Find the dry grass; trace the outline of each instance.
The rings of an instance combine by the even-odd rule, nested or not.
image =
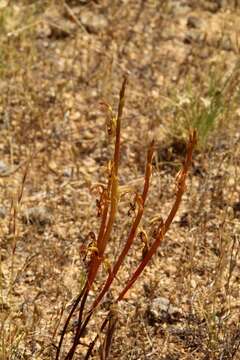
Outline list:
[[[100,326],[130,275],[142,259],[147,237],[151,239],[161,219],[165,220],[171,208],[175,189],[174,179],[183,161],[189,128],[197,126],[199,134],[199,145],[193,160],[193,167],[180,209],[163,243],[140,278],[118,305],[116,325],[109,359],[240,359],[239,298],[239,216],[240,212],[239,183],[239,48],[238,44],[240,8],[236,2],[224,1],[220,9],[215,1],[176,2],[172,1],[89,1],[85,3],[42,1],[2,2],[0,10],[0,90],[0,140],[1,302],[0,359],[53,359],[66,318],[86,280],[90,253],[85,256],[96,236],[92,229],[99,229],[99,220],[96,216],[96,187],[105,184],[106,166],[114,150],[114,141],[109,143],[109,125],[114,125],[98,107],[101,102],[112,104],[114,114],[123,75],[127,72],[129,80],[122,129],[119,187],[131,192],[121,197],[103,267],[98,273],[97,282],[89,291],[88,305],[94,301],[100,285],[116,262],[119,251],[123,248],[133,220],[134,210],[129,213],[129,202],[133,205],[135,193],[140,193],[145,175],[145,156],[151,137],[156,138],[151,185],[139,234],[116,278],[81,340],[83,350],[99,334]],[[74,318],[64,337],[63,353],[67,353],[73,342],[76,326]],[[111,322],[106,343],[111,338]],[[96,349],[92,358],[101,357]],[[85,358],[78,349],[78,358]]]

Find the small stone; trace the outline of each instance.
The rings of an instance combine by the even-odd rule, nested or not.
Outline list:
[[[3,219],[6,217],[6,212],[7,212],[5,207],[4,206],[0,206],[0,218]]]
[[[36,25],[36,34],[38,38],[47,38],[51,37],[51,27],[47,22],[43,22]]]
[[[221,48],[226,51],[233,51],[234,49],[231,39],[229,35],[224,35],[222,39],[221,40]]]
[[[172,13],[173,15],[177,15],[179,16],[184,15],[191,11],[191,8],[187,5],[182,4],[177,2],[175,2],[172,6]]]
[[[210,48],[206,47],[205,47],[201,48],[201,49],[199,53],[199,57],[202,59],[206,59],[210,58],[211,54],[211,52]]]
[[[73,173],[73,169],[71,168],[65,168],[63,172],[64,177],[72,177]]]
[[[201,28],[202,23],[201,19],[197,18],[199,17],[193,16],[189,16],[187,20],[187,27],[190,28],[198,29]]]
[[[187,44],[198,43],[202,43],[202,42],[204,38],[204,34],[196,30],[191,30],[189,31],[188,31],[183,40],[184,43]]]
[[[47,8],[44,14],[43,21],[38,25],[36,29],[37,31],[37,36],[40,38],[48,38],[61,39],[65,38],[69,36],[76,30],[76,23],[65,18],[64,17],[59,8],[49,6],[51,7]]]
[[[221,6],[221,3],[218,1],[211,1],[207,2],[204,2],[203,5],[203,9],[212,13],[215,13],[220,10]]]
[[[9,168],[4,161],[0,160],[0,173],[4,174],[4,173],[8,172]]]
[[[156,323],[172,323],[176,322],[180,319],[181,315],[181,313],[177,307],[173,306],[170,302],[170,300],[164,297],[157,297],[159,298],[155,298],[149,306],[146,312],[147,317],[149,324],[153,326]]]
[[[24,223],[29,224],[33,224],[43,226],[48,225],[52,223],[52,217],[50,211],[50,209],[46,207],[36,206],[37,207],[32,207],[28,209],[25,210],[22,216],[22,219]]]
[[[95,14],[91,11],[85,11],[80,14],[80,20],[83,25],[89,33],[92,33],[97,34],[103,30],[107,27],[107,22],[106,18],[102,15],[98,14]]]

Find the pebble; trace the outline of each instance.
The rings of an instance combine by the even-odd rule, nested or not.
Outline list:
[[[87,30],[90,33],[97,34],[103,30],[107,27],[107,22],[106,18],[102,15],[98,14],[95,14],[91,11],[85,11],[80,14],[80,20],[83,25]]]
[[[7,214],[6,208],[4,206],[0,206],[0,218],[3,219],[6,217],[6,212]]]
[[[185,5],[180,2],[181,3],[175,2],[172,5],[172,14],[176,16],[177,15],[179,16],[184,15],[190,12],[191,10],[191,8],[187,5]]]
[[[6,173],[9,169],[8,165],[4,162],[5,161],[0,160],[0,173]]]
[[[73,168],[65,168],[63,172],[64,177],[72,177],[73,173]]]
[[[170,300],[164,297],[158,297],[154,299],[153,300],[149,306],[146,313],[148,321],[150,325],[154,325],[156,323],[172,323],[178,321],[181,316],[181,313],[179,309],[171,304]]]
[[[210,58],[211,54],[211,51],[209,47],[205,47],[201,48],[201,49],[199,53],[199,57],[202,59],[206,59]]]
[[[215,13],[220,10],[221,6],[221,5],[220,1],[208,1],[203,3],[203,9],[212,13]]]
[[[233,51],[234,49],[234,47],[231,40],[230,36],[226,35],[224,35],[221,40],[221,48],[226,51]]]
[[[198,29],[201,28],[202,24],[202,23],[201,19],[195,16],[189,16],[187,20],[187,27],[190,28]]]
[[[185,44],[200,43],[204,40],[204,34],[196,30],[189,30],[186,34],[183,40],[183,41]]]
[[[22,216],[22,219],[24,223],[29,224],[33,224],[37,225],[44,226],[48,225],[52,223],[52,217],[49,208],[42,206],[35,206],[37,207],[32,207],[25,210]]]

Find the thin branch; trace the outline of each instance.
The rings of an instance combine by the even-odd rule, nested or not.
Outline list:
[[[182,168],[178,175],[177,182],[177,186],[178,188],[175,201],[169,214],[166,220],[163,225],[160,229],[155,241],[153,243],[144,258],[135,271],[125,287],[119,295],[117,299],[117,302],[122,300],[127,291],[129,290],[138,278],[145,268],[147,264],[148,264],[152,257],[156,252],[159,246],[170,226],[179,208],[185,188],[186,177],[190,167],[192,159],[193,150],[196,143],[196,131],[193,131],[189,138],[188,148],[186,158]]]

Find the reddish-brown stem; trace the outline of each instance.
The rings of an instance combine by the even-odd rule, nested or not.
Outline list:
[[[131,228],[127,241],[112,270],[108,277],[102,290],[98,296],[95,300],[81,328],[79,335],[81,337],[95,309],[109,289],[119,270],[123,262],[127,255],[135,237],[139,223],[140,223],[143,213],[146,199],[147,197],[152,170],[152,160],[154,148],[154,142],[152,141],[149,148],[147,157],[147,161],[145,173],[145,178],[143,192],[140,198],[137,194],[138,211],[134,221]]]
[[[135,271],[125,287],[119,295],[115,302],[121,301],[126,293],[131,288],[142,272],[154,254],[161,243],[161,241],[168,230],[175,216],[181,202],[183,194],[185,190],[185,185],[187,174],[189,170],[192,160],[192,156],[194,147],[196,143],[196,131],[194,130],[189,139],[187,154],[182,168],[177,178],[177,187],[178,187],[175,201],[165,222],[160,228],[156,239],[150,248],[148,252]],[[99,335],[97,335],[91,343],[86,356],[85,359],[89,358],[91,354]],[[101,332],[103,331],[109,320],[108,315],[104,320],[101,326]]]
[[[109,240],[116,214],[118,201],[118,172],[120,156],[120,148],[121,126],[121,121],[124,104],[125,91],[127,79],[124,78],[120,92],[119,98],[119,102],[117,118],[116,125],[116,134],[114,156],[114,161],[112,165],[111,182],[111,188],[110,199],[111,207],[109,216],[108,220],[104,234],[98,237],[98,254],[94,257],[90,272],[88,279],[88,287],[90,288],[92,284],[95,279],[99,267],[103,259],[103,255],[105,251],[106,246]]]
[[[84,293],[86,289],[86,286],[85,286],[79,295],[77,299],[76,299],[74,304],[68,316],[66,321],[65,322],[60,338],[57,348],[55,360],[58,360],[60,355],[61,348],[64,338],[65,335],[70,321],[76,309],[79,304]]]
[[[169,214],[166,220],[163,225],[160,229],[155,241],[154,241],[149,250],[135,271],[125,287],[119,295],[116,301],[121,301],[126,293],[132,286],[136,281],[140,275],[155,253],[161,242],[164,236],[168,230],[177,212],[181,202],[183,194],[185,190],[185,185],[187,174],[191,164],[192,158],[193,149],[195,145],[196,141],[196,132],[195,131],[190,135],[187,154],[182,168],[178,176],[177,183],[178,188],[175,201]]]
[[[119,270],[119,269],[128,253],[136,234],[138,226],[141,220],[143,213],[146,199],[149,188],[150,179],[152,170],[152,165],[151,165],[153,154],[153,150],[154,142],[152,142],[148,151],[147,161],[145,175],[145,179],[143,192],[141,198],[137,194],[137,199],[136,201],[138,205],[138,211],[135,219],[133,223],[127,240],[125,245],[114,266],[101,292],[94,302],[91,311],[99,304],[103,297],[106,293],[111,285]]]
[[[74,338],[73,344],[65,358],[65,360],[70,360],[72,359],[79,341],[81,330],[81,326],[83,313],[88,294],[97,275],[100,266],[103,260],[104,253],[111,234],[112,229],[115,219],[117,210],[118,200],[118,172],[120,156],[121,123],[122,114],[124,105],[125,87],[126,89],[127,78],[124,78],[120,92],[118,110],[116,124],[116,136],[115,141],[114,160],[112,166],[111,172],[110,185],[108,189],[110,193],[110,212],[107,220],[108,210],[108,204],[105,208],[103,215],[101,226],[99,231],[99,235],[97,241],[97,254],[94,254],[92,260],[90,264],[90,269],[87,280],[85,291],[80,304],[78,323],[76,331]]]
[[[58,360],[59,358],[60,353],[62,344],[70,321],[76,309],[80,302],[81,302],[81,306],[79,312],[79,317],[78,324],[81,324],[82,312],[82,308],[85,303],[88,292],[89,284],[89,282],[87,281],[81,292],[75,301],[75,302],[68,316],[63,328],[59,342],[57,349],[55,360]],[[102,237],[105,229],[107,218],[107,217],[109,206],[108,196],[110,187],[110,179],[109,182],[108,187],[106,193],[106,198],[104,202],[104,206],[102,219],[100,227],[97,242]],[[84,300],[81,299],[84,297]],[[71,354],[68,355],[71,356]]]

